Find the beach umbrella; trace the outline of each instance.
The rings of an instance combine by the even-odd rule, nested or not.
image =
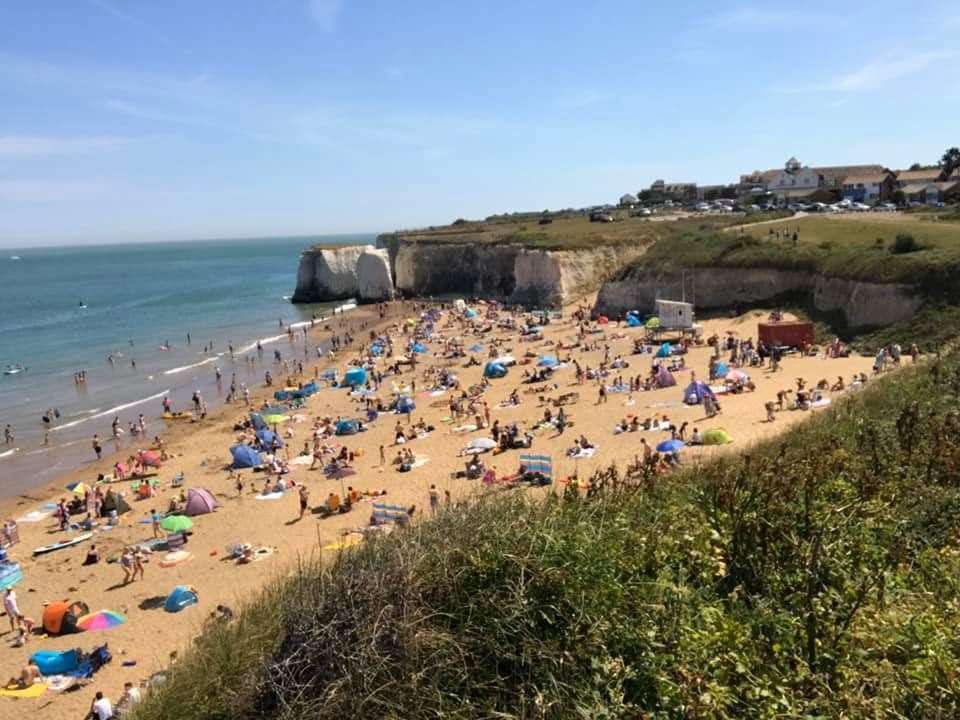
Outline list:
[[[160,524],[161,528],[171,533],[177,533],[186,531],[192,529],[192,521],[189,517],[181,515],[173,515],[163,519]]]
[[[478,438],[471,440],[468,444],[468,448],[479,450],[490,450],[496,447],[495,441],[490,438]]]
[[[279,414],[271,414],[262,416],[265,422],[270,425],[274,425],[289,421],[290,419],[288,416]]]
[[[656,447],[656,451],[663,453],[674,453],[685,447],[685,443],[679,440],[674,439],[661,442]]]
[[[87,484],[81,481],[71,483],[66,486],[66,489],[78,495],[83,495],[91,489]]]
[[[77,626],[81,629],[87,631],[109,629],[125,623],[126,620],[124,615],[110,610],[103,610],[82,616],[77,622]]]

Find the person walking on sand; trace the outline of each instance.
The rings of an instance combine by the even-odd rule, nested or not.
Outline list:
[[[303,517],[308,508],[309,500],[309,491],[305,484],[300,484],[298,493],[299,495],[299,511],[298,520]]]
[[[125,585],[130,583],[132,579],[133,569],[133,561],[132,554],[129,548],[124,548],[120,558],[120,565],[124,573],[124,577],[123,584]]]
[[[434,484],[431,484],[429,490],[429,503],[431,514],[436,515],[438,511],[440,498],[439,497],[439,492]]]
[[[133,561],[133,580],[136,580],[138,572],[142,581],[144,578],[144,570],[145,572],[144,564],[145,556],[142,550],[138,548],[133,551],[132,557]]]
[[[161,537],[161,528],[160,524],[162,517],[159,512],[155,509],[151,509],[151,519],[153,535],[154,538],[158,538]]]

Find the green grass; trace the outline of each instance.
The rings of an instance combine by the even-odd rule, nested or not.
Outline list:
[[[960,301],[960,228],[951,223],[935,222],[923,217],[857,219],[822,217],[806,217],[749,228],[742,234],[734,230],[719,233],[711,226],[693,229],[678,223],[674,233],[661,237],[637,263],[671,270],[685,267],[756,267],[815,272],[837,277],[873,282],[896,282],[920,285],[923,294]],[[898,233],[911,233],[921,247],[919,251],[902,254],[891,253],[891,247]],[[792,232],[799,227],[799,240],[796,246],[792,243]],[[779,230],[789,234],[778,239],[769,232]]]
[[[160,690],[150,694],[134,716],[139,720],[175,719],[321,718],[947,718],[960,713],[960,600],[960,424],[954,411],[960,399],[960,358],[951,355],[881,381],[776,439],[671,476],[599,474],[589,497],[569,492],[539,502],[510,492],[444,512],[435,520],[346,552],[325,567],[309,563],[244,612],[239,623],[202,634]]]

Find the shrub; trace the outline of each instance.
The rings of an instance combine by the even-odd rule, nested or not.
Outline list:
[[[903,232],[897,234],[894,242],[891,248],[891,252],[895,254],[904,254],[914,252],[922,249],[922,246],[918,244],[912,234]]]

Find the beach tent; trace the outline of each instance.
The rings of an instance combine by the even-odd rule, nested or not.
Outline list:
[[[597,319],[597,323],[600,324],[608,324],[609,322],[609,318],[605,315],[600,315]]]
[[[411,414],[416,407],[414,400],[408,396],[403,396],[398,400],[396,408],[399,413],[404,414]]]
[[[325,370],[319,375],[321,380],[330,382],[335,381],[337,377],[337,370],[333,368],[329,368]]]
[[[641,320],[634,314],[628,314],[626,320],[627,326],[633,328],[640,327],[642,324]]]
[[[198,595],[190,586],[176,586],[165,601],[164,608],[167,612],[176,613],[187,607],[198,603]]]
[[[495,362],[488,362],[484,369],[484,376],[487,378],[501,378],[507,376],[507,368],[502,364]]]
[[[482,351],[484,347],[482,344],[474,344],[468,348],[469,351],[474,353]]]
[[[45,676],[69,674],[80,666],[80,652],[77,648],[63,651],[37,651],[30,656],[30,662],[37,666],[41,674]]]
[[[732,442],[732,439],[726,431],[720,428],[707,430],[702,433],[702,443],[705,445],[715,445],[726,444]]]
[[[258,431],[268,429],[268,427],[259,413],[250,413],[250,419],[255,431]]]
[[[714,393],[712,392],[707,384],[700,381],[695,381],[690,383],[684,391],[683,402],[689,405],[701,404],[707,395],[714,397]]]
[[[379,344],[374,344],[370,346],[369,353],[377,358],[383,354],[383,346]]]
[[[468,308],[464,313],[464,316],[469,319],[476,318],[477,314],[476,310]]]
[[[413,352],[420,354],[427,352],[427,347],[423,344],[419,342],[413,343],[411,348]]]
[[[726,376],[729,370],[727,364],[722,361],[718,361],[713,368],[713,377],[722,378]]]
[[[344,378],[344,383],[349,386],[354,387],[364,385],[367,381],[367,372],[362,368],[352,368],[346,372]]]
[[[261,463],[260,455],[251,447],[243,444],[239,444],[229,448],[233,459],[233,469],[251,468],[259,466]]]
[[[660,358],[668,358],[671,354],[672,348],[669,342],[662,343],[655,356],[655,357]]]
[[[109,517],[114,510],[118,516],[127,512],[131,509],[128,503],[118,493],[114,493],[112,490],[108,490],[101,507],[101,517]]]
[[[558,365],[558,360],[555,356],[551,355],[545,355],[540,358],[537,364],[541,367],[553,367]]]
[[[337,436],[358,434],[359,430],[359,423],[355,420],[340,420],[337,424],[335,430]]]
[[[649,318],[648,318],[645,324],[645,327],[650,330],[655,330],[660,328],[661,323],[659,317],[654,316]]]
[[[219,506],[213,495],[207,490],[203,488],[192,488],[187,491],[187,499],[183,513],[188,516],[194,516],[209,513]]]
[[[265,429],[256,432],[256,437],[260,446],[260,451],[270,451],[274,446],[279,447],[283,447],[283,442],[273,431]]]
[[[84,602],[54,602],[47,605],[42,616],[42,624],[45,631],[51,635],[64,635],[79,632],[77,622],[80,617],[89,614],[89,608]]]
[[[662,453],[674,453],[685,447],[685,443],[679,440],[674,439],[672,440],[667,440],[660,443],[656,446],[656,451]]]
[[[676,380],[673,374],[664,366],[662,365],[658,367],[656,378],[657,384],[659,388],[672,387],[676,385]]]

